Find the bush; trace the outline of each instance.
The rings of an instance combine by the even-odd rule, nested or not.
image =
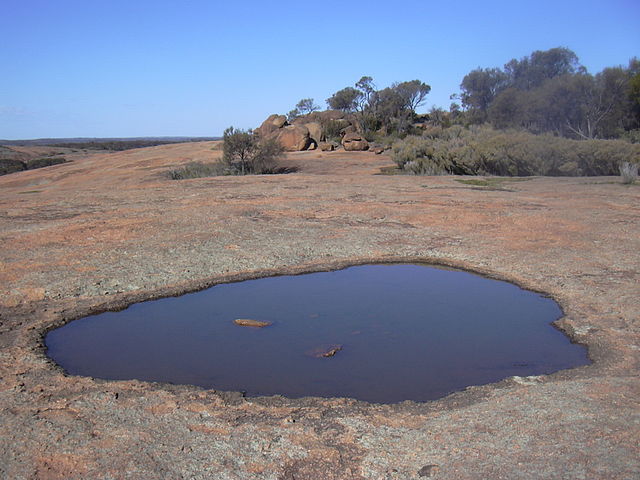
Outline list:
[[[66,162],[66,159],[62,157],[45,157],[39,158],[31,159],[25,162],[27,169],[35,169],[54,165],[64,163]]]
[[[335,141],[340,143],[342,136],[342,130],[345,125],[341,121],[328,118],[321,117],[320,121],[323,133],[325,137],[327,142]]]
[[[4,175],[20,171],[26,170],[27,168],[25,163],[19,160],[13,159],[4,158],[0,158],[0,175]]]
[[[66,159],[62,157],[42,157],[44,158],[39,158],[23,160],[4,158],[0,158],[0,175],[4,175],[21,171],[40,168],[67,162]]]
[[[231,173],[226,166],[219,162],[213,163],[191,162],[182,167],[170,171],[169,175],[171,179],[176,180],[207,177],[215,176],[228,175]]]
[[[277,140],[273,139],[261,140],[250,131],[238,130],[231,127],[225,130],[222,145],[223,154],[221,162],[212,163],[192,162],[169,172],[170,178],[175,180],[227,175],[287,173],[294,172],[295,168],[278,168],[275,161],[283,155],[283,148]],[[218,151],[221,146],[217,145],[212,148]]]
[[[633,184],[637,180],[638,176],[638,164],[633,164],[629,162],[622,162],[619,168],[621,177],[624,184]]]
[[[400,168],[412,173],[423,174],[444,173],[469,175],[529,176],[534,175],[555,176],[577,176],[616,175],[620,164],[624,162],[637,163],[640,158],[640,145],[618,140],[572,140],[550,135],[536,135],[521,131],[498,131],[488,127],[469,127],[453,126],[446,129],[439,127],[430,128],[420,137],[410,136],[393,144],[392,157]]]
[[[251,174],[260,174],[273,173],[276,169],[276,163],[283,153],[283,149],[280,143],[275,139],[260,139],[250,131],[238,130],[230,127],[224,131],[223,142],[223,161],[227,166],[232,174],[240,175]]]

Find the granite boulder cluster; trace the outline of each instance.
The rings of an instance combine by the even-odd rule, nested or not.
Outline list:
[[[295,118],[290,123],[285,115],[272,114],[254,132],[262,138],[275,138],[281,143],[285,151],[292,152],[296,151],[313,150],[319,148],[324,151],[333,151],[341,145],[346,151],[364,151],[369,149],[369,144],[360,131],[359,123],[354,115],[337,110],[329,110],[320,112],[314,112]]]

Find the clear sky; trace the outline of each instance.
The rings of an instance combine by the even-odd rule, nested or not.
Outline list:
[[[166,135],[217,136],[229,125],[242,128],[256,127],[271,113],[288,113],[301,98],[313,97],[322,108],[330,94],[354,83],[363,75],[372,76],[379,89],[398,81],[420,79],[433,87],[423,111],[435,105],[447,108],[464,75],[476,67],[502,67],[508,60],[561,45],[572,49],[592,74],[607,66],[626,65],[631,57],[640,55],[640,0],[379,1],[302,1],[105,0],[0,0],[0,138],[161,136]]]

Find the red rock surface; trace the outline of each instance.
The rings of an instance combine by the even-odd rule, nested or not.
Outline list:
[[[213,160],[221,154],[206,143],[172,145],[78,158],[71,163],[0,177],[0,477],[13,479],[136,478],[295,479],[418,479],[428,473],[436,478],[636,478],[640,468],[639,314],[640,310],[640,186],[622,186],[616,178],[538,178],[487,189],[461,184],[453,177],[375,176],[390,161],[384,154],[313,151],[289,154],[287,163],[300,166],[298,174],[169,180],[165,172],[184,162]],[[280,273],[309,271],[365,262],[398,260],[434,262],[473,270],[551,294],[562,306],[566,316],[559,324],[574,340],[588,345],[593,365],[541,377],[511,378],[497,384],[473,387],[435,402],[374,405],[347,399],[244,398],[239,394],[133,381],[107,381],[67,376],[46,357],[42,341],[45,331],[79,316],[152,297],[179,293],[224,281]]]

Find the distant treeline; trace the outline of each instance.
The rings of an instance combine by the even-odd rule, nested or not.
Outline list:
[[[166,141],[134,140],[132,141],[112,141],[98,142],[94,141],[86,142],[62,143],[56,143],[55,146],[60,147],[74,149],[101,150],[116,151],[120,151],[138,148],[142,148],[170,144],[177,142]]]
[[[222,137],[150,137],[148,138],[73,138],[51,139],[15,140],[0,140],[0,144],[14,146],[52,146],[76,149],[109,150],[114,151],[119,151],[136,148],[140,148],[177,143],[220,140]]]

